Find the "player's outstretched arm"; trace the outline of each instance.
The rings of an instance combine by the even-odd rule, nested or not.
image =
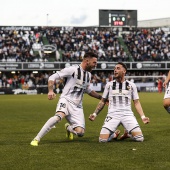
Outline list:
[[[142,108],[140,101],[137,99],[138,100],[134,100],[134,103],[136,110],[140,116],[144,124],[146,124],[150,122],[150,120],[147,116],[146,118]]]
[[[102,96],[93,90],[89,93],[90,96],[96,98],[100,100],[102,99]],[[109,101],[110,100],[106,99],[105,102],[105,103],[108,107],[109,104]]]
[[[89,119],[89,120],[94,121],[96,117],[104,107],[107,100],[107,99],[102,98],[98,104],[93,114],[90,114]]]
[[[102,99],[102,96],[93,90],[89,93],[90,96],[100,100]]]

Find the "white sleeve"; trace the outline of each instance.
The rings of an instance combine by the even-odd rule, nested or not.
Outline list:
[[[72,74],[73,74],[75,70],[74,67],[67,67],[69,68],[65,68],[59,71],[58,71],[54,74],[50,76],[48,80],[53,80],[51,81],[59,80],[63,78],[72,76]]]
[[[102,97],[103,98],[107,99],[108,98],[109,90],[109,83],[107,83],[104,90]]]
[[[88,85],[85,91],[88,95],[93,89],[90,87],[91,77],[91,73],[89,71],[88,75],[89,73],[89,80]]]
[[[89,86],[91,85],[88,85],[85,92],[88,94],[92,91],[91,87]]]
[[[132,100],[136,100],[140,98],[139,97],[136,85],[133,83],[132,84],[132,89],[133,87],[132,94]]]

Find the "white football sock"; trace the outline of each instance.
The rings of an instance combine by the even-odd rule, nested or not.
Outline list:
[[[54,125],[58,122],[59,122],[59,117],[58,116],[54,116],[50,118],[44,125],[40,131],[35,138],[36,140],[40,141],[41,138],[49,132]]]

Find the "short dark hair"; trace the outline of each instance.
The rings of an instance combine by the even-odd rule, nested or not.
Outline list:
[[[98,55],[96,53],[92,52],[87,52],[86,54],[85,52],[84,58],[89,58],[87,57],[94,58],[92,57],[98,58]]]
[[[121,62],[116,63],[122,65],[125,69],[127,72],[127,67],[125,63]]]

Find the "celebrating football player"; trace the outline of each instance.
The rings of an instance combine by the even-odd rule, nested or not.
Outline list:
[[[41,138],[49,132],[54,125],[58,123],[65,117],[69,123],[65,123],[66,134],[68,139],[73,140],[73,134],[79,136],[77,137],[81,137],[84,135],[85,127],[85,122],[83,110],[82,103],[83,94],[86,92],[87,93],[91,96],[98,99],[101,99],[101,96],[90,88],[91,74],[90,72],[97,66],[97,56],[95,53],[89,52],[84,55],[84,58],[80,65],[74,65],[67,68],[65,68],[57,72],[49,77],[48,86],[48,99],[51,100],[55,98],[55,95],[53,91],[54,82],[58,81],[61,79],[65,79],[65,84],[64,88],[57,105],[55,115],[48,120],[37,135],[31,142],[30,144],[33,146],[38,146],[38,142],[39,143]]]
[[[90,115],[89,118],[92,121],[94,121],[96,117],[104,107],[107,98],[109,98],[108,114],[107,115],[101,130],[99,138],[99,142],[108,142],[112,140],[117,134],[115,133],[117,128],[121,123],[125,129],[125,133],[122,135],[120,139],[125,139],[130,137],[132,139],[136,141],[142,142],[144,140],[144,136],[131,108],[131,98],[134,102],[134,105],[144,124],[146,124],[150,122],[148,117],[145,117],[145,115],[142,108],[140,103],[136,85],[132,82],[125,80],[125,76],[127,69],[126,65],[124,63],[121,62],[117,63],[114,69],[114,76],[115,80],[108,82],[105,87],[102,97],[93,114]]]

